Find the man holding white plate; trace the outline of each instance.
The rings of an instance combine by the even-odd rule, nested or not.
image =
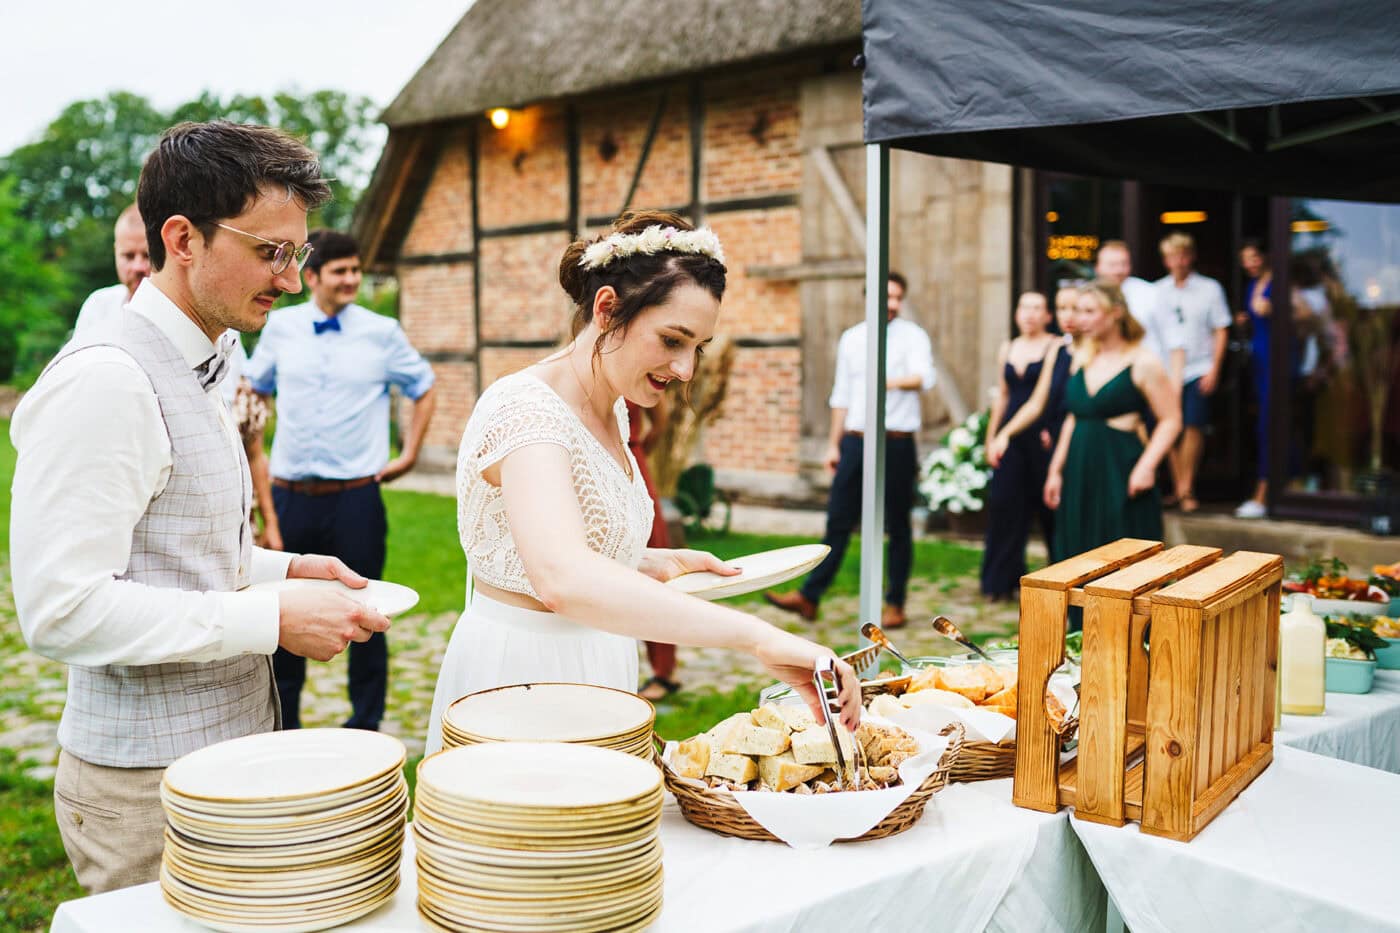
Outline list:
[[[69,664],[67,700],[58,731],[61,754],[55,781],[55,816],[78,880],[90,894],[157,879],[166,826],[158,789],[166,765],[192,751],[224,740],[278,728],[280,716],[269,657],[277,647],[324,660],[388,627],[387,617],[340,592],[318,587],[282,592],[236,590],[289,577],[334,580],[362,589],[367,582],[335,558],[277,553],[253,547],[248,518],[251,490],[242,443],[218,391],[237,332],[258,331],[281,293],[301,291],[297,267],[306,257],[306,214],[330,196],[314,154],[290,137],[267,127],[184,123],[167,131],[143,167],[137,196],[154,271],[123,310],[100,321],[62,349],[15,412],[10,435],[18,452],[15,474],[11,556],[15,603],[23,635],[33,651]]]

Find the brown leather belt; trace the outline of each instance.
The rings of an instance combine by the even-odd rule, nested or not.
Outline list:
[[[345,480],[326,480],[322,479],[300,480],[289,480],[275,477],[271,480],[273,485],[302,495],[317,496],[328,495],[363,487],[375,481],[375,477],[368,476]]]
[[[914,437],[914,432],[898,431],[886,431],[885,435],[887,439],[910,439]],[[858,437],[864,437],[864,431],[846,431],[847,435]]]

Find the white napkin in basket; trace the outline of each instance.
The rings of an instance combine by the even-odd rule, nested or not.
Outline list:
[[[714,792],[731,793],[752,819],[790,846],[801,849],[823,848],[835,840],[857,838],[878,824],[908,798],[936,768],[948,744],[949,738],[902,726],[918,743],[920,752],[900,765],[901,785],[883,790],[806,795],[759,791],[734,792],[715,788]],[[866,714],[865,721],[885,725],[898,725],[882,718]],[[667,742],[663,759],[668,763],[677,743]],[[705,782],[681,778],[699,786]]]

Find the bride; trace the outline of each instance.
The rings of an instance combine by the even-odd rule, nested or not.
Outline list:
[[[647,548],[654,507],[627,444],[626,399],[647,408],[657,405],[671,381],[688,382],[715,329],[727,275],[718,237],[669,212],[639,211],[623,214],[605,237],[571,243],[560,262],[559,281],[575,305],[572,343],[562,351],[495,383],[482,393],[462,436],[457,473],[459,533],[474,584],[439,671],[426,745],[429,753],[441,748],[441,718],[448,704],[467,693],[510,684],[537,682],[583,682],[634,692],[637,682],[637,639],[736,650],[754,655],[778,678],[796,687],[815,711],[820,707],[811,680],[815,662],[833,652],[747,614],[677,592],[661,583],[686,572],[705,570],[728,575],[739,572],[705,552]],[[837,662],[843,723],[854,728],[861,708],[858,681],[849,665]]]

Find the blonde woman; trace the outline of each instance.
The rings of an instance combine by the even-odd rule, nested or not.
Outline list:
[[[1157,468],[1174,443],[1181,428],[1180,397],[1159,359],[1142,346],[1143,328],[1129,312],[1120,289],[1101,280],[1080,290],[1077,326],[1089,342],[1074,361],[1066,391],[1067,417],[1052,459],[1044,491],[1045,504],[1058,512],[1055,531],[1057,555],[1066,558],[1123,537],[1160,539],[1163,533],[1161,500],[1155,484]],[[1157,423],[1144,447],[1139,432],[1149,408]]]

